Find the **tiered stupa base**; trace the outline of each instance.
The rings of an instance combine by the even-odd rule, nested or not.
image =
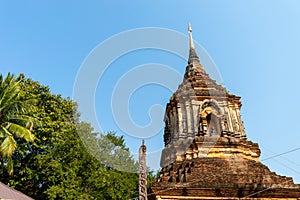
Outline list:
[[[150,192],[149,200],[154,199],[300,199],[300,189],[299,185],[294,184],[292,178],[277,175],[276,173],[270,171],[265,165],[258,161],[260,152],[257,144],[244,139],[238,140],[233,138],[221,137],[216,141],[214,138],[196,137],[189,149],[184,154],[184,156],[178,157],[176,161],[162,168],[160,175],[156,182],[152,183]],[[202,154],[206,151],[206,155]],[[209,144],[213,144],[211,147]]]

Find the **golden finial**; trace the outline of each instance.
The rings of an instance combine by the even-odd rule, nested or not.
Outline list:
[[[188,32],[192,32],[192,29],[190,23],[188,23]]]
[[[188,28],[189,36],[189,40],[190,48],[193,49],[194,49],[194,45],[192,35],[192,29],[190,23],[188,23]]]

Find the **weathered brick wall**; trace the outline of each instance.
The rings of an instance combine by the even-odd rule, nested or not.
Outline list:
[[[255,198],[262,197],[285,198],[300,197],[300,193],[299,186],[294,184],[292,178],[277,175],[276,173],[270,171],[266,166],[259,162],[243,158],[198,158],[190,161],[176,162],[163,169],[161,172],[161,176],[156,182],[152,183],[151,190],[157,195],[208,197],[257,197]]]

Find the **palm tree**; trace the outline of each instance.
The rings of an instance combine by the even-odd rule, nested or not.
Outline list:
[[[9,73],[5,78],[0,74],[0,144],[0,152],[2,155],[2,165],[6,160],[6,164],[5,164],[9,174],[12,174],[13,170],[12,154],[17,148],[17,144],[16,139],[19,138],[26,140],[28,142],[32,142],[36,139],[33,133],[32,135],[32,131],[34,120],[35,122],[34,118],[23,114],[25,110],[29,106],[26,102],[20,99],[20,83],[22,80],[21,76],[17,77]]]

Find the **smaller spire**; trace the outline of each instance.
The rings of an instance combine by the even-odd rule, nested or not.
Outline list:
[[[193,39],[192,36],[192,29],[190,23],[188,23],[189,40],[189,43],[190,49],[188,63],[190,64],[194,62],[195,61],[199,63],[200,63],[199,58],[197,55],[194,45]]]
[[[142,145],[140,146],[139,153],[139,200],[147,200],[147,174],[146,157],[146,148],[144,138],[142,141]]]

